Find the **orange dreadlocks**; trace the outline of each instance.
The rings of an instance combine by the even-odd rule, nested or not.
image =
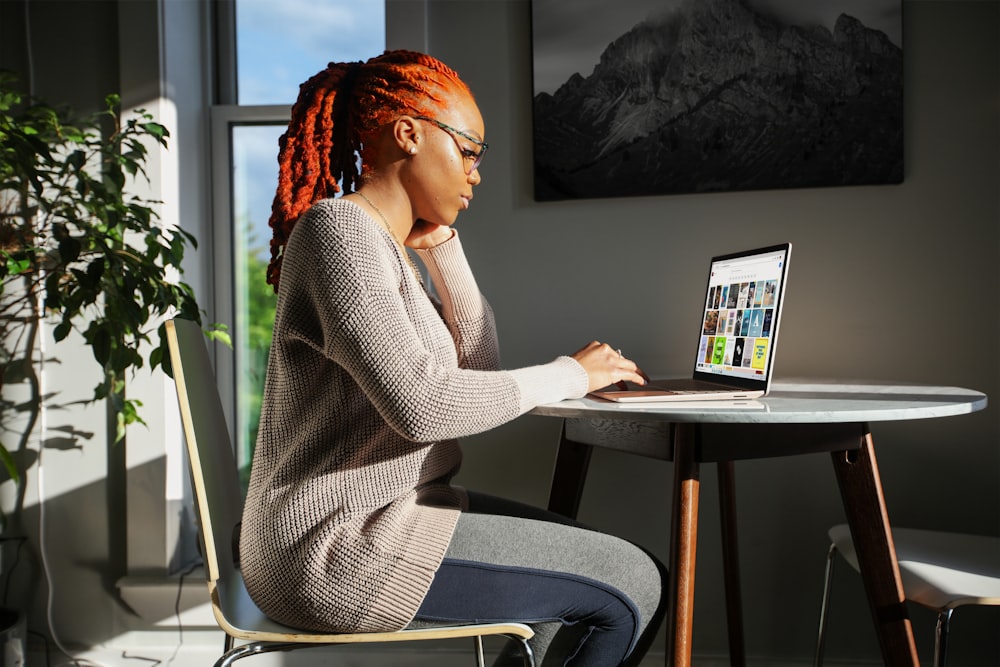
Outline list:
[[[447,92],[470,91],[454,71],[433,57],[416,52],[399,50],[386,52],[365,62],[332,63],[301,85],[298,99],[292,109],[289,127],[279,140],[279,179],[269,222],[273,235],[270,245],[271,259],[267,272],[267,281],[277,291],[284,248],[295,222],[314,202],[344,191],[352,193],[366,163],[375,157],[367,154],[379,129],[404,114],[434,115],[441,110]]]

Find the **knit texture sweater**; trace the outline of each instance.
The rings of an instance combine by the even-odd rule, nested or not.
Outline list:
[[[318,202],[297,222],[285,249],[260,422],[239,542],[241,565],[250,596],[270,618],[293,627],[342,632],[389,631],[402,628],[413,618],[448,547],[459,513],[468,504],[464,490],[450,483],[462,463],[458,438],[492,429],[543,403],[581,396],[587,391],[587,374],[575,360],[562,356],[547,364],[508,371],[501,370],[493,314],[473,278],[457,235],[434,249],[419,252],[435,291],[430,297],[388,232],[353,202],[332,199]]]

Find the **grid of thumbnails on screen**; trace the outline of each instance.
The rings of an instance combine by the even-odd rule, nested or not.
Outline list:
[[[696,367],[697,371],[745,377],[765,376],[773,349],[772,343],[776,320],[781,276],[784,257],[762,261],[758,258],[750,264],[737,263],[713,267],[706,303]]]

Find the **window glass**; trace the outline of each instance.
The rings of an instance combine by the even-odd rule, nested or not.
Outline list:
[[[236,0],[237,58],[237,79],[239,104],[291,104],[297,97],[299,85],[329,62],[363,60],[383,52],[385,42],[385,0]]]
[[[385,51],[385,0],[235,0],[238,106],[220,112],[231,115],[228,125],[229,188],[219,188],[219,194],[232,193],[227,209],[231,218],[224,247],[231,247],[233,280],[231,288],[233,338],[235,357],[235,423],[236,455],[245,484],[257,431],[264,379],[274,317],[275,297],[272,287],[266,283],[265,272],[270,259],[268,219],[277,180],[278,139],[286,127],[290,107],[297,98],[299,85],[331,61],[362,61]]]
[[[232,162],[233,222],[234,292],[234,350],[236,358],[236,430],[237,458],[245,484],[256,435],[264,379],[274,317],[275,295],[272,286],[266,283],[266,269],[270,259],[269,243],[271,235],[268,223],[271,201],[276,183],[276,149],[279,135],[284,131],[284,125],[263,124],[259,125],[233,125],[230,132]]]

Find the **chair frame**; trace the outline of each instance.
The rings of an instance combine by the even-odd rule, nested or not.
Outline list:
[[[946,667],[951,619],[956,608],[967,605],[992,606],[1000,605],[1000,597],[981,592],[961,594],[921,587],[919,591],[909,590],[907,584],[911,576],[920,578],[911,572],[910,558],[916,558],[915,565],[923,565],[924,558],[919,556],[924,542],[929,540],[944,543],[954,540],[966,542],[967,553],[988,551],[982,547],[983,541],[989,541],[993,550],[1000,550],[995,538],[903,528],[897,528],[893,531],[903,580],[906,599],[936,612],[933,667]],[[828,550],[814,662],[815,667],[822,667],[833,578],[835,557],[839,552],[848,564],[856,568],[856,554],[843,552],[838,546],[839,541],[851,546],[847,525],[841,524],[831,528],[829,532],[831,543]],[[968,564],[948,563],[945,557],[934,558],[932,554],[927,554],[927,563],[959,573],[964,573]],[[995,580],[1000,579],[1000,562],[992,562],[987,558],[990,574],[980,573]]]
[[[501,636],[519,643],[526,667],[534,667],[534,657],[528,641],[535,633],[523,623],[482,623],[441,626],[386,632],[358,633],[324,633],[287,627],[267,618],[250,597],[233,555],[232,534],[243,513],[235,459],[213,372],[205,335],[197,323],[179,318],[165,322],[165,327],[195,495],[211,607],[217,624],[225,634],[224,651],[214,666],[228,667],[237,660],[253,655],[321,646],[473,638],[477,665],[484,667],[483,636]]]

